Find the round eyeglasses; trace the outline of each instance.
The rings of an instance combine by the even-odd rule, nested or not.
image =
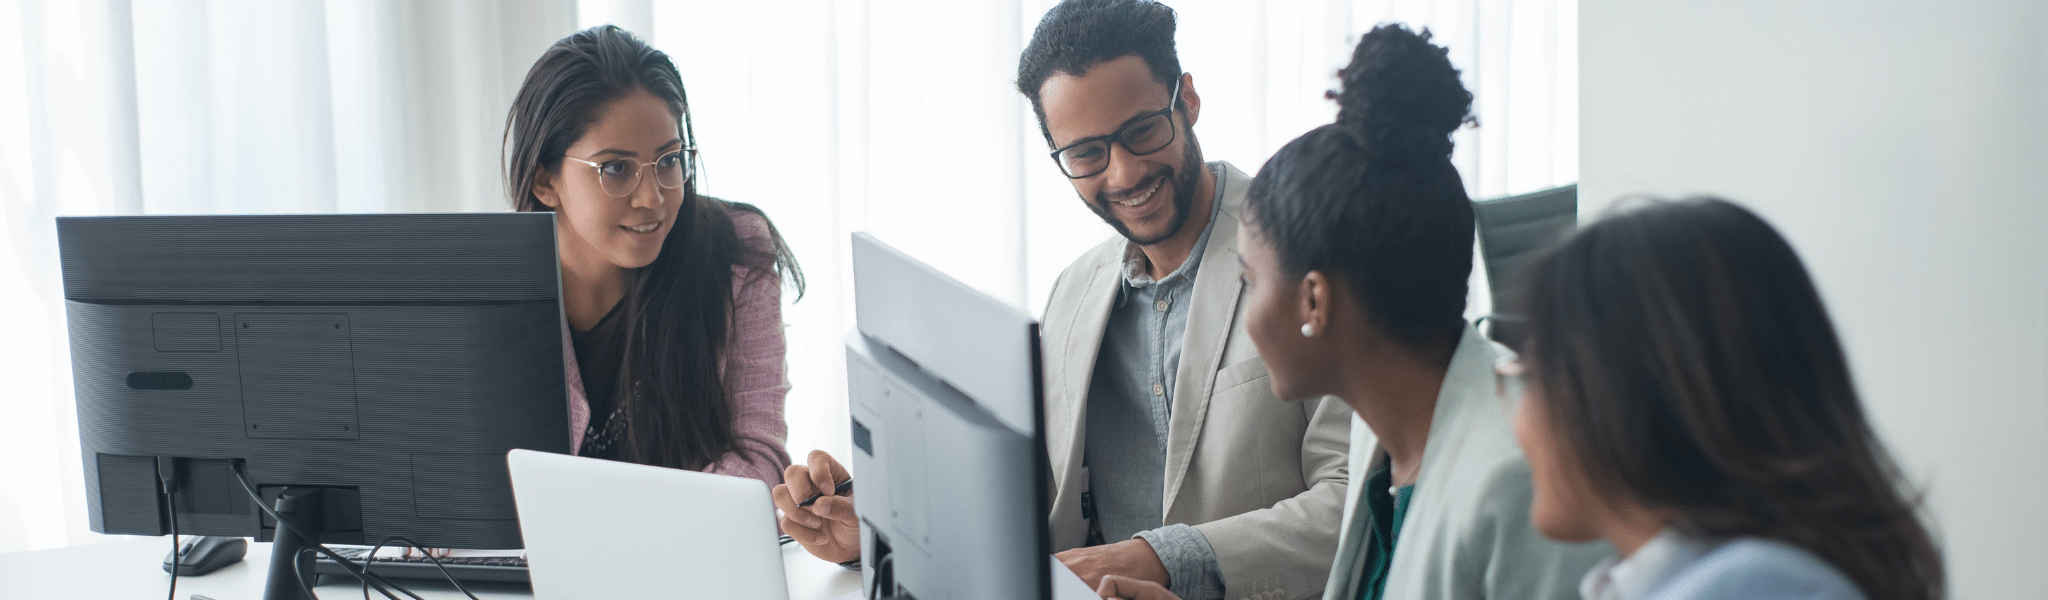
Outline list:
[[[1182,79],[1176,78],[1167,108],[1137,117],[1109,135],[1086,138],[1052,151],[1051,156],[1070,179],[1081,179],[1101,173],[1109,166],[1111,150],[1109,145],[1113,142],[1123,146],[1131,155],[1140,156],[1155,153],[1173,142],[1175,137],[1171,116],[1174,108],[1178,105]]]
[[[679,188],[694,176],[694,167],[696,152],[695,148],[683,148],[666,153],[649,162],[641,162],[626,158],[622,158],[601,162],[596,162],[564,155],[569,159],[597,169],[601,186],[608,195],[617,198],[629,197],[639,186],[642,173],[649,167],[653,167],[655,175],[654,181],[660,188],[671,189]]]

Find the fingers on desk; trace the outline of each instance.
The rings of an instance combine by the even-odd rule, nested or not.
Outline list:
[[[1127,600],[1180,600],[1176,596],[1158,583],[1117,575],[1106,575],[1096,590],[1098,595],[1104,598]]]

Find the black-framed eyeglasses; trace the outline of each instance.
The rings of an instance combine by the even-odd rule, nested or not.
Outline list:
[[[1175,134],[1171,116],[1178,103],[1182,78],[1176,78],[1167,108],[1152,113],[1148,113],[1125,125],[1111,134],[1083,139],[1051,152],[1051,156],[1069,178],[1078,179],[1093,176],[1107,169],[1111,152],[1109,144],[1113,142],[1121,145],[1131,154],[1137,156],[1147,155],[1161,150],[1174,141]]]
[[[639,186],[641,175],[650,165],[654,168],[656,184],[661,188],[670,189],[678,188],[694,176],[696,152],[695,148],[683,148],[662,154],[652,161],[642,163],[626,157],[602,162],[596,162],[570,156],[564,157],[597,169],[601,186],[608,195],[617,198],[629,197]]]

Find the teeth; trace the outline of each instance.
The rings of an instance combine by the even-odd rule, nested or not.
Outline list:
[[[1135,207],[1143,204],[1147,201],[1163,186],[1164,178],[1158,181],[1142,195],[1129,200],[1119,201],[1117,203],[1123,206],[1130,207]]]
[[[641,233],[649,233],[655,231],[660,226],[660,222],[656,222],[641,226],[621,226],[630,231]]]

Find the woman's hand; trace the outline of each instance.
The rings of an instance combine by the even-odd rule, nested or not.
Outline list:
[[[1096,591],[1098,595],[1106,599],[1135,600],[1181,600],[1164,586],[1155,582],[1136,579],[1119,575],[1105,575]]]
[[[773,488],[770,496],[781,513],[780,527],[813,555],[830,562],[843,563],[861,558],[859,523],[851,496],[836,495],[837,484],[850,478],[847,470],[827,453],[815,449],[808,455],[808,465],[791,465],[785,469],[784,483]],[[824,494],[809,507],[798,506],[799,502],[815,494]]]

